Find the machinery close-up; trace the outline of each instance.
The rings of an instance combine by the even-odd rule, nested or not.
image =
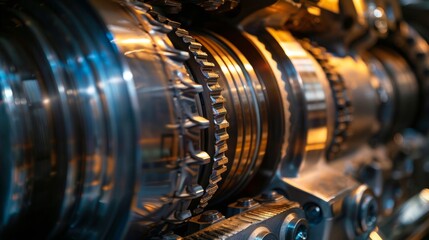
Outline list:
[[[0,0],[0,240],[41,239],[142,239],[318,240],[367,239],[376,240],[429,239],[429,1],[419,0]]]

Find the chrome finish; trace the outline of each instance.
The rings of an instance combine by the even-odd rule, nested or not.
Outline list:
[[[410,239],[419,239],[427,233],[428,229],[427,230],[428,222],[427,217],[429,213],[429,189],[424,189],[419,193],[415,196],[410,199],[405,203],[390,217],[383,221],[380,229],[387,239],[402,239],[408,235],[413,233],[418,236],[414,238],[411,235]],[[419,229],[418,226],[422,226]]]
[[[241,188],[249,181],[260,165],[264,156],[267,143],[268,133],[267,103],[263,80],[258,78],[252,66],[242,54],[230,43],[219,36],[208,34],[200,34],[196,33],[197,38],[207,49],[212,56],[221,73],[220,86],[226,90],[224,96],[226,103],[226,108],[229,115],[227,116],[228,122],[235,123],[230,127],[235,130],[230,134],[235,137],[227,143],[231,148],[227,155],[231,163],[227,171],[227,176],[220,185],[219,196],[224,198],[229,196]]]
[[[2,30],[8,37],[2,36],[2,85],[2,139],[7,139],[2,149],[2,176],[8,176],[2,183],[1,227],[5,238],[32,232],[35,236],[57,234],[67,227],[72,235],[101,238],[107,235],[120,236],[119,226],[127,217],[134,186],[134,162],[137,157],[137,117],[134,112],[137,103],[132,99],[135,94],[131,81],[122,80],[127,77],[114,47],[110,43],[105,29],[87,3],[54,2],[49,9],[36,1],[23,5],[19,11],[13,8],[2,8],[2,19]],[[31,230],[22,232],[23,226],[29,226]],[[62,18],[70,19],[63,23]],[[76,11],[81,15],[78,19]],[[17,22],[11,24],[11,19]]]
[[[377,120],[377,109],[375,104],[378,100],[378,96],[376,91],[373,87],[371,81],[371,76],[369,70],[363,60],[357,56],[341,58],[343,57],[333,57],[331,60],[332,65],[336,68],[339,74],[343,77],[346,87],[349,92],[350,100],[352,103],[352,120],[349,127],[348,137],[343,144],[343,152],[349,151],[354,151],[360,145],[367,143],[372,135],[378,132],[380,128],[379,122]]]
[[[207,0],[0,0],[0,239],[323,239],[422,239],[429,236],[428,178],[429,170],[429,29],[424,17],[429,15],[428,7],[412,8],[402,17],[399,0]]]
[[[285,59],[277,64],[284,64],[290,60],[291,67],[290,72],[297,75],[291,75],[289,80],[295,100],[299,104],[307,107],[301,110],[302,131],[304,132],[304,138],[302,139],[304,146],[304,152],[298,156],[289,156],[291,163],[287,161],[281,165],[284,170],[283,176],[294,176],[298,173],[292,171],[302,161],[303,166],[300,167],[304,170],[311,168],[310,166],[316,164],[318,160],[322,159],[326,149],[329,137],[332,133],[333,123],[332,112],[328,112],[334,110],[332,99],[327,80],[322,69],[310,54],[304,50],[300,43],[295,40],[288,32],[274,29],[267,29],[267,32],[278,42],[284,53],[290,59]]]

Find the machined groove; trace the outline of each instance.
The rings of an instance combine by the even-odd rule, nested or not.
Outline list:
[[[401,22],[398,29],[391,37],[387,39],[388,43],[393,45],[394,48],[398,50],[405,58],[413,69],[419,83],[420,91],[419,90],[420,106],[418,120],[416,120],[415,127],[426,134],[429,130],[429,110],[429,99],[428,95],[429,91],[429,45],[411,26],[404,22]]]
[[[332,159],[341,151],[341,147],[347,137],[350,124],[352,120],[352,106],[345,83],[340,74],[337,73],[334,67],[330,64],[329,57],[324,48],[317,46],[317,44],[306,39],[301,40],[301,44],[315,59],[320,65],[324,71],[328,80],[333,96],[336,109],[335,114],[335,118],[334,135],[331,142],[328,147],[326,152],[326,156],[328,160]]]

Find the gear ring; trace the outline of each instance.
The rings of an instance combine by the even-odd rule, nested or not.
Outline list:
[[[342,143],[346,140],[349,127],[352,120],[352,106],[343,78],[336,72],[334,67],[329,63],[329,57],[326,52],[326,49],[320,47],[315,43],[307,39],[305,39],[300,41],[301,45],[311,54],[320,65],[324,71],[328,80],[333,96],[336,109],[335,123],[333,139],[329,145],[326,154],[327,160],[333,159],[341,150]]]
[[[220,86],[218,82],[219,75],[214,72],[214,63],[207,60],[207,54],[201,49],[202,45],[189,35],[189,32],[180,28],[178,23],[170,20],[154,12],[149,13],[159,21],[173,27],[174,31],[170,32],[169,36],[177,48],[188,51],[192,56],[188,61],[189,67],[194,70],[196,76],[200,79],[205,80],[201,83],[205,85],[205,92],[207,92],[206,101],[206,108],[208,112],[209,119],[213,119],[213,126],[214,130],[212,134],[214,139],[209,139],[209,146],[213,145],[210,142],[214,142],[214,146],[213,152],[213,162],[207,171],[209,176],[208,182],[206,184],[205,192],[194,210],[196,214],[201,213],[211,199],[219,188],[218,184],[222,179],[221,175],[227,170],[228,159],[225,154],[228,148],[227,143],[229,137],[227,130],[229,124],[226,119],[226,109],[224,105],[225,100],[222,95],[223,90]]]
[[[427,96],[429,92],[429,46],[425,39],[415,30],[408,24],[402,21],[399,25],[398,30],[390,36],[387,40],[389,44],[393,45],[394,49],[397,49],[405,58],[413,69],[419,83],[420,87],[419,97],[421,98],[422,105],[420,106],[421,110],[419,112],[422,114],[419,121],[415,123],[417,129],[426,133],[429,131],[429,125],[427,124],[429,121],[429,97]]]
[[[184,63],[189,57],[189,53],[175,49],[166,35],[174,29],[172,27],[153,18],[152,6],[136,1],[126,3],[130,9],[139,19],[142,25],[150,28],[145,31],[151,31],[151,36],[155,39],[154,44],[158,49],[158,54],[164,63],[164,69],[170,80],[170,90],[172,94],[175,113],[177,121],[165,127],[179,132],[179,139],[178,148],[179,157],[176,162],[175,166],[170,166],[171,174],[175,175],[175,190],[165,197],[164,211],[161,211],[161,216],[157,217],[157,221],[176,223],[180,223],[192,216],[191,212],[188,208],[192,200],[201,197],[204,191],[203,187],[198,184],[198,172],[201,165],[207,165],[210,161],[210,156],[204,151],[200,150],[199,132],[209,126],[209,121],[195,112],[197,108],[198,102],[196,96],[203,91],[203,87],[192,80],[186,70]]]

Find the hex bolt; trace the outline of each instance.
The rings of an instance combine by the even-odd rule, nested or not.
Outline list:
[[[188,228],[188,234],[191,234],[195,232],[203,229],[211,225],[224,219],[226,218],[218,211],[214,210],[209,210],[207,211],[206,211],[201,214],[191,218],[189,221]]]
[[[254,199],[250,198],[241,198],[237,200],[237,206],[245,207],[249,207],[257,203],[256,202]]]
[[[255,198],[255,200],[262,203],[269,202],[274,202],[279,200],[285,197],[273,190],[270,191],[267,191],[262,193],[262,194]]]
[[[227,216],[230,217],[237,214],[241,213],[245,211],[253,208],[259,206],[259,203],[252,198],[240,198],[235,202],[229,205],[228,206]]]
[[[261,197],[268,200],[274,199],[274,198],[277,194],[277,192],[273,191],[267,191],[269,192],[265,192],[261,194]]]
[[[223,219],[224,217],[219,211],[213,210],[209,210],[202,213],[199,219],[199,221],[204,222],[208,222],[213,223],[218,221],[219,220]]]

